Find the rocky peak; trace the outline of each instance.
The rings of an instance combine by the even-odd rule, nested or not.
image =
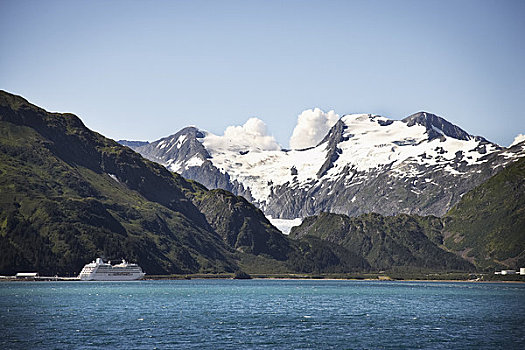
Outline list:
[[[440,117],[430,113],[424,112],[419,112],[401,120],[405,122],[409,127],[417,124],[425,127],[430,140],[447,136],[460,140],[468,141],[474,137],[457,126]]]
[[[148,158],[156,161],[167,166],[170,159],[172,162],[181,159],[189,159],[197,155],[202,161],[211,157],[198,138],[203,138],[204,134],[198,129],[194,127],[187,127],[174,134],[169,136],[148,144],[135,148],[135,150]]]
[[[255,204],[268,215],[281,219],[296,219],[327,211],[355,216],[367,212],[376,212],[387,215],[407,213],[442,215],[470,189],[499,171],[499,167],[520,156],[521,148],[515,147],[512,153],[479,137],[472,136],[444,119],[430,113],[420,112],[399,121],[394,121],[382,116],[369,114],[346,114],[336,122],[319,144],[306,149],[282,150],[255,149],[245,145],[245,140],[227,139],[193,128],[187,128],[168,138],[146,146],[154,149],[157,159],[141,149],[137,150],[150,159],[164,164],[168,169],[203,184],[208,188],[221,188],[242,196]]]
[[[340,142],[344,141],[344,131],[347,127],[343,121],[339,119],[336,124],[332,127],[328,133],[319,144],[318,146],[326,142],[327,155],[325,161],[317,173],[318,178],[322,177],[330,168],[332,168],[334,163],[338,158],[341,151],[338,145]]]

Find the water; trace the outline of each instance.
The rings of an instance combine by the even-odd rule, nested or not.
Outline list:
[[[525,349],[525,284],[349,281],[249,280],[190,280],[186,281],[85,282],[44,282],[0,283],[0,349],[329,349]]]

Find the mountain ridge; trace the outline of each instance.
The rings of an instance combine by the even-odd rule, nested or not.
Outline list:
[[[436,115],[427,112],[421,111],[407,117],[402,120],[404,122],[409,126],[417,124],[421,125],[425,127],[429,136],[429,140],[446,136],[452,137],[461,140],[468,140],[472,138],[479,138],[485,140],[479,136],[472,136],[459,127]]]
[[[505,167],[501,171],[464,195],[459,202],[442,217],[400,214],[395,216],[383,216],[372,213],[354,217],[338,214],[323,213],[305,219],[301,225],[292,228],[290,237],[297,238],[312,236],[338,244],[357,254],[364,256],[371,265],[384,267],[400,264],[406,267],[415,264],[418,268],[432,266],[444,261],[448,268],[469,268],[463,264],[467,261],[478,270],[489,271],[496,268],[518,269],[525,264],[525,157]],[[414,239],[415,235],[425,235],[429,242],[424,239]],[[388,254],[389,245],[392,251],[396,251],[396,255]],[[423,255],[419,249],[426,246]],[[451,257],[452,252],[456,257]]]
[[[31,104],[21,97],[0,91],[0,222],[0,274],[9,274],[30,270],[49,275],[62,274],[77,274],[83,265],[98,256],[113,259],[125,258],[139,263],[148,274],[170,274],[235,272],[242,268],[248,271],[309,272],[337,271],[346,272],[368,267],[362,258],[350,254],[342,247],[312,240],[292,241],[271,225],[261,212],[243,198],[218,190],[210,191],[197,182],[185,179],[162,166],[144,158],[130,149],[86,128],[80,119],[72,114],[51,113]],[[235,225],[238,219],[243,219],[242,225]],[[324,260],[323,255],[332,257]]]
[[[438,217],[421,217],[402,214],[395,216],[384,216],[372,213],[351,218],[345,215],[322,213],[317,216],[306,218],[301,225],[293,228],[290,234],[292,238],[298,238],[312,236],[338,244],[356,254],[364,257],[370,264],[381,270],[412,269],[430,270],[438,266],[447,270],[474,270],[474,266],[454,254],[439,248],[439,244],[442,239],[439,235],[442,225]]]
[[[525,141],[507,149],[495,150],[483,140],[469,139],[471,151],[484,145],[489,151],[469,160],[473,163],[480,159],[489,164],[506,165],[502,172],[461,197],[458,206],[443,218],[402,214],[391,216],[369,213],[351,217],[340,214],[317,214],[332,231],[329,235],[311,235],[309,230],[320,225],[316,218],[308,218],[286,238],[266,217],[262,209],[257,209],[245,198],[221,189],[209,190],[201,184],[183,177],[88,129],[79,118],[71,114],[49,113],[19,97],[0,91],[0,249],[0,273],[9,274],[22,270],[36,270],[46,274],[73,273],[96,256],[136,260],[149,274],[234,272],[243,269],[250,273],[331,272],[338,273],[382,269],[439,271],[448,270],[472,270],[474,265],[483,268],[487,254],[492,261],[503,260],[499,266],[509,266],[522,261],[522,235],[512,230],[508,245],[500,245],[498,232],[515,218],[516,208],[504,204],[522,187],[522,160],[513,162],[525,146]],[[330,149],[338,155],[320,178],[341,174],[340,161],[348,157],[348,143],[354,138],[385,131],[394,132],[403,125],[379,116],[359,115],[346,117],[318,147],[300,151],[280,150],[293,161],[306,154],[311,163],[285,169],[298,186],[315,180],[318,167],[323,166]],[[205,163],[214,167],[212,160],[220,158],[238,162],[244,157],[268,157],[265,150],[239,147],[222,148],[223,140],[189,127],[175,138],[166,138],[156,143],[155,148],[190,153],[196,174]],[[484,249],[476,232],[468,232],[457,218],[475,216],[478,201],[472,193],[491,193],[505,208],[497,212],[510,219],[496,220],[481,217],[484,227],[492,227],[494,232]],[[358,166],[366,168],[370,163],[343,167],[343,181],[353,181],[360,176]],[[315,201],[302,203],[303,197],[294,195],[298,187],[291,186],[282,199],[300,205],[315,205]],[[317,188],[318,193],[325,191],[336,200],[350,203],[354,199],[327,189]],[[412,131],[420,137],[428,129],[421,125]],[[221,173],[227,179],[236,181],[239,173]],[[349,239],[341,240],[340,232],[356,232]],[[422,139],[404,139],[411,145],[422,144]],[[507,162],[489,163],[499,157],[507,158]],[[454,169],[468,168],[468,159]],[[194,133],[193,143],[188,143],[188,131]],[[441,144],[451,141],[446,138],[432,140]],[[524,207],[520,196],[514,205]],[[268,183],[269,191],[275,195],[275,187]],[[261,195],[261,189],[254,188],[254,196]],[[278,171],[273,171],[273,180],[278,181]],[[392,162],[381,166],[392,170]],[[507,183],[505,192],[498,189]],[[379,199],[387,203],[387,195]],[[378,155],[385,155],[380,146]],[[283,204],[282,212],[290,208]]]
[[[525,147],[505,148],[490,142],[480,136],[474,136],[442,118],[428,112],[419,112],[399,121],[371,114],[343,115],[316,146],[302,150],[263,150],[234,144],[235,140],[194,128],[190,134],[186,128],[173,135],[134,149],[144,156],[210,188],[221,188],[243,196],[260,208],[265,214],[274,218],[289,219],[304,218],[324,211],[355,216],[370,212],[391,215],[402,213],[443,216],[464,194],[496,173],[507,164],[525,155]],[[186,147],[186,143],[194,144],[193,148]]]

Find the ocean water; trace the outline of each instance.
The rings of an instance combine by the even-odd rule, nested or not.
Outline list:
[[[361,281],[253,280],[186,280],[178,281],[90,282],[0,282],[0,349],[525,349],[525,284]]]

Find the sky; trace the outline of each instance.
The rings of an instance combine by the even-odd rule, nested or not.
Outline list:
[[[248,124],[275,138],[280,145],[288,147],[296,127],[308,133],[308,125],[296,125],[304,110],[331,119],[334,114],[371,113],[398,120],[421,110],[441,116],[472,134],[482,136],[501,145],[509,145],[516,135],[525,133],[525,1],[468,1],[373,1],[271,1],[64,1],[0,0],[0,89],[19,95],[50,111],[70,112],[79,116],[88,127],[110,138],[153,141],[191,125],[221,135],[227,130],[239,130]],[[318,119],[310,128],[320,125]]]

